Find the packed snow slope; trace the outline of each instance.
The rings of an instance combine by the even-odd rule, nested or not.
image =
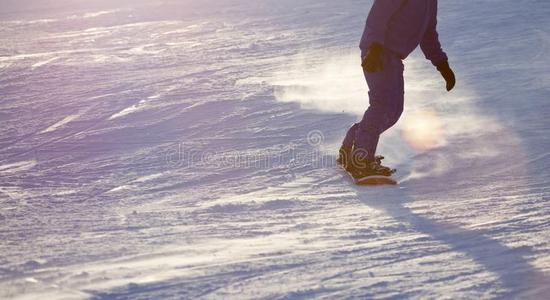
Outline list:
[[[406,111],[398,125],[383,136],[379,151],[386,156],[386,163],[397,168],[398,187],[357,188],[333,162],[345,130],[360,117],[368,102],[367,89],[361,74],[357,46],[371,2],[366,0],[85,1],[3,0],[0,7],[0,299],[203,299],[490,298],[550,299],[550,37],[550,2],[546,0],[516,0],[440,1],[439,27],[442,41],[459,80],[455,91],[447,93],[438,72],[417,52],[406,61]]]

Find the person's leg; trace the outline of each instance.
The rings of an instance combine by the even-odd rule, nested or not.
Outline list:
[[[342,144],[342,148],[345,149],[349,149],[351,150],[354,144],[356,135],[356,132],[359,126],[359,123],[355,123],[347,132],[347,133]]]
[[[374,161],[376,150],[380,135],[386,130],[394,125],[400,117],[403,110],[404,94],[403,66],[402,61],[391,53],[386,53],[384,59],[385,61],[384,70],[380,72],[370,73],[364,73],[369,89],[369,103],[370,105],[356,129],[355,144],[356,148],[370,161]]]
[[[356,123],[348,130],[341,147],[339,151],[339,156],[337,160],[337,163],[341,165],[345,168],[348,169],[349,167],[349,163],[351,159],[353,148],[355,141],[356,132],[359,126],[359,123]]]

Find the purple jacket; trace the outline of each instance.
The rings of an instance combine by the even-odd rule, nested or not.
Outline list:
[[[379,43],[399,56],[404,59],[414,50],[420,45],[422,50],[426,57],[435,65],[447,60],[447,56],[441,47],[436,29],[437,21],[437,0],[374,0],[374,3],[370,11],[363,34],[360,45],[363,56],[371,44],[375,42]]]

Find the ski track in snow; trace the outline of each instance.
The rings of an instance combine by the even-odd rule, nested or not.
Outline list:
[[[138,0],[130,5],[100,4],[42,10],[46,2],[36,1],[36,10],[6,10],[0,19],[0,233],[0,299],[184,299],[499,298],[550,298],[550,176],[549,103],[549,3],[535,0],[478,1],[474,6],[440,0],[440,36],[458,76],[456,91],[445,94],[441,78],[418,51],[406,61],[406,110],[398,125],[383,136],[379,150],[397,170],[398,187],[358,188],[333,163],[340,141],[348,126],[357,121],[366,106],[366,88],[358,66],[356,45],[371,1],[231,1],[222,3],[211,1],[164,2],[161,6]]]

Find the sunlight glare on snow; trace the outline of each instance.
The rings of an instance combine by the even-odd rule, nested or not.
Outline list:
[[[445,139],[443,127],[443,122],[435,110],[428,108],[423,108],[410,112],[403,121],[402,132],[403,137],[412,148],[419,150],[426,150],[434,148],[445,143]]]

